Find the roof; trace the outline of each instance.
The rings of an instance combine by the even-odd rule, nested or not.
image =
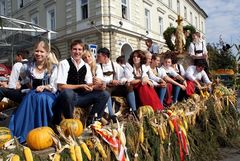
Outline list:
[[[57,32],[43,28],[38,25],[31,22],[26,21],[13,18],[11,18],[0,15],[0,62],[4,62],[3,59],[6,59],[11,53],[12,55],[12,60],[14,51],[19,50],[17,49],[23,48],[27,49],[28,48],[32,48],[35,42],[40,38],[44,38],[49,40],[49,44],[50,44],[51,38],[51,34]]]

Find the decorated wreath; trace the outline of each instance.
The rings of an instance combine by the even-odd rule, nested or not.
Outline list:
[[[164,38],[166,41],[167,47],[168,45],[169,50],[174,51],[176,51],[175,45],[172,40],[172,36],[175,34],[176,30],[176,28],[174,27],[168,27],[164,32],[163,34]],[[192,34],[197,31],[196,30],[193,26],[189,25],[187,25],[183,27],[184,34],[186,32],[190,33],[189,34],[186,38],[185,50],[188,49],[189,46],[192,40]]]

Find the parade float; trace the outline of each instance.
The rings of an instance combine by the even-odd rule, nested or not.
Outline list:
[[[107,126],[102,122],[97,121],[88,128],[83,129],[85,126],[86,111],[82,110],[76,110],[74,114],[75,119],[67,120],[63,120],[55,132],[48,127],[33,130],[29,132],[27,143],[23,144],[18,144],[18,138],[12,137],[8,128],[0,127],[0,160],[10,160],[8,161],[23,160],[29,161],[52,160],[57,161],[62,160],[85,161],[92,160],[96,161],[101,160],[113,161],[114,160],[129,161],[127,160],[140,161],[146,160],[149,161],[183,161],[187,160],[198,161],[215,160],[219,159],[220,153],[219,148],[228,146],[239,147],[239,137],[240,131],[239,118],[239,112],[237,108],[237,93],[233,90],[224,86],[218,81],[214,81],[211,94],[203,90],[198,94],[194,94],[188,99],[173,105],[167,109],[160,111],[154,113],[153,109],[149,106],[139,106],[137,115],[130,114],[126,102],[125,98],[117,97],[114,98],[115,105],[119,107],[117,113],[119,121],[115,124],[111,123]],[[185,53],[187,41],[182,41],[183,34],[178,33],[175,42],[181,41],[181,45],[176,47],[173,44],[173,49],[179,57],[181,61],[187,63]],[[178,22],[182,22],[179,16]],[[181,32],[184,30],[177,28]]]
[[[239,120],[239,113],[236,106],[236,93],[222,85],[216,83],[212,95],[204,91],[200,95],[194,94],[188,99],[182,102],[176,104],[170,108],[160,112],[154,113],[150,106],[141,106],[138,110],[138,116],[130,115],[124,112],[127,108],[123,98],[116,99],[122,112],[119,116],[119,122],[116,124],[104,125],[100,122],[95,122],[89,129],[85,129],[82,134],[82,126],[80,122],[73,123],[73,120],[67,120],[69,123],[61,123],[62,126],[57,127],[59,134],[55,134],[50,128],[34,129],[29,134],[27,143],[22,145],[18,143],[17,138],[13,138],[6,128],[0,128],[0,132],[1,144],[1,156],[3,160],[12,160],[17,155],[23,160],[32,157],[34,161],[41,160],[122,160],[150,160],[148,161],[160,160],[164,161],[169,160],[197,160],[213,160],[219,158],[219,147],[230,146],[239,147],[239,135],[240,131]],[[79,133],[76,135],[70,135],[76,132]],[[84,115],[77,115],[82,117]]]

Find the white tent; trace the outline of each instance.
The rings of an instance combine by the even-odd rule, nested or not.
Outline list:
[[[3,16],[0,15],[0,31],[2,32],[9,33],[7,34],[1,34],[0,37],[0,47],[11,47],[12,55],[12,65],[13,63],[13,54],[14,46],[17,45],[12,43],[14,42],[10,42],[10,44],[7,40],[8,36],[14,33],[23,33],[28,32],[33,33],[42,33],[47,34],[47,38],[49,42],[49,46],[50,46],[51,40],[51,34],[55,34],[56,32],[41,27],[37,25],[27,21],[11,18]],[[31,34],[27,34],[30,36],[31,36]],[[27,35],[26,33],[25,35]]]

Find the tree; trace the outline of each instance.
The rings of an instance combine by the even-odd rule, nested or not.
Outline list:
[[[236,68],[236,55],[235,57],[232,53],[232,50],[230,48],[227,50],[224,49],[222,45],[216,44],[207,44],[207,48],[209,57],[209,67],[211,70],[222,69],[231,69],[235,70]]]

